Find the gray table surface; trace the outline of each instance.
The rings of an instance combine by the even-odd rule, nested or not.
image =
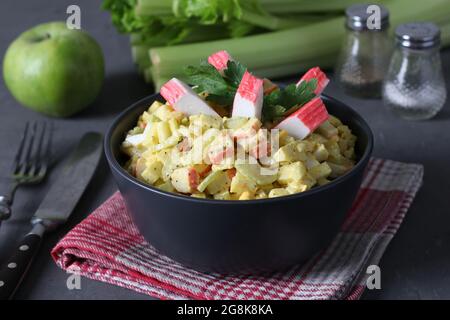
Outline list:
[[[399,231],[387,249],[381,261],[382,289],[364,293],[364,299],[450,299],[450,153],[450,101],[434,120],[423,122],[409,122],[396,118],[383,109],[380,101],[366,101],[344,96],[332,81],[326,92],[350,105],[361,113],[371,126],[376,136],[375,156],[402,161],[420,163],[425,166],[424,184]],[[39,23],[65,19],[67,5],[77,3],[82,9],[82,27],[98,40],[104,52],[106,63],[106,77],[103,90],[95,103],[88,109],[72,118],[54,120],[56,129],[54,141],[56,164],[45,183],[38,186],[20,189],[17,193],[14,208],[14,216],[0,227],[0,264],[4,261],[24,232],[28,231],[28,220],[59,173],[64,156],[77,142],[83,133],[92,130],[104,132],[116,114],[134,101],[151,93],[152,89],[143,82],[136,73],[131,61],[128,40],[125,36],[118,35],[110,22],[109,15],[99,9],[100,1],[78,0],[41,1],[1,0],[0,5],[0,53],[2,57],[8,44],[21,32]],[[117,189],[104,160],[67,225],[47,237],[37,259],[16,295],[17,299],[150,299],[144,295],[111,285],[83,278],[81,282],[81,290],[68,290],[66,286],[67,275],[55,265],[48,253],[61,237]],[[0,86],[0,173],[5,174],[11,163],[26,120],[45,120],[46,118],[20,106],[7,91],[2,78]],[[450,82],[450,50],[443,52],[444,70],[448,85]]]

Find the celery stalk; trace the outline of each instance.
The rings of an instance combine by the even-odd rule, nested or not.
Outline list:
[[[166,47],[154,48],[150,50],[150,56],[154,67],[160,75],[166,75],[179,73],[180,69],[189,64],[196,64],[200,59],[204,59],[212,53],[224,49],[229,51],[231,55],[246,65],[250,70],[266,68],[273,66],[283,65],[304,59],[314,58],[318,54],[335,53],[339,47],[344,33],[343,18],[336,18],[323,22],[309,25],[302,27],[241,38]]]
[[[447,23],[441,26],[441,42],[443,47],[449,46],[450,44],[450,22]]]
[[[142,70],[151,66],[151,61],[148,54],[150,47],[143,45],[139,45],[141,46],[132,46],[131,49],[133,62],[138,66],[139,71],[143,71]]]
[[[260,77],[272,78],[276,78],[290,76],[297,76],[300,78],[303,72],[312,67],[316,66],[320,66],[325,69],[333,67],[333,56],[327,55],[322,57],[317,57],[313,59],[309,60],[298,61],[291,64],[280,65],[272,67],[259,69],[252,69],[251,72]],[[170,77],[166,76],[161,76],[154,68],[150,68],[145,71],[150,72],[153,79],[154,79],[155,89],[159,90],[161,86],[171,78],[175,77],[183,81],[188,81],[183,73],[173,74]]]
[[[333,67],[334,55],[326,55],[321,57],[317,57],[310,60],[304,60],[290,64],[280,65],[274,67],[259,69],[251,70],[254,74],[260,77],[272,78],[276,78],[288,76],[294,76],[298,75],[299,79],[303,72],[312,67],[319,66],[323,69],[327,69]]]
[[[310,61],[318,57],[336,54],[340,47],[345,30],[343,18],[336,18],[322,22],[296,28],[240,38],[166,47],[154,48],[150,50],[150,57],[153,64],[154,74],[166,78],[181,73],[182,68],[190,64],[194,64],[216,51],[226,49],[235,57],[247,66],[251,70],[275,68],[279,66],[292,64],[304,61]],[[450,21],[450,7],[447,0],[429,0],[425,2],[418,0],[394,0],[386,3],[391,13],[391,22],[394,27],[400,23],[417,20],[424,21],[432,21],[441,25]],[[330,63],[334,63],[334,58]]]
[[[150,67],[143,69],[143,74],[145,82],[148,83],[154,83],[154,86],[160,88],[160,83],[159,85],[158,79],[154,79],[152,74],[151,69]]]
[[[152,15],[156,16],[167,15],[172,15],[172,0],[137,0],[137,3],[135,7],[135,11],[137,15]]]
[[[302,13],[312,13],[335,12],[344,12],[347,7],[357,3],[361,3],[362,2],[359,0],[294,0],[260,0],[261,6],[267,11],[273,14],[287,13],[291,12]],[[384,3],[390,0],[374,0],[369,3]]]

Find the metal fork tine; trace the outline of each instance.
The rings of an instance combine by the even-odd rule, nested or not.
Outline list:
[[[47,144],[45,153],[47,161],[47,165],[48,164],[51,162],[52,152],[51,154],[52,146],[53,134],[54,126],[52,122],[50,122],[49,127],[47,140]]]
[[[45,135],[46,131],[46,122],[43,122],[42,127],[38,140],[37,147],[34,159],[38,166],[40,166],[42,162],[42,157],[46,154],[42,152],[42,148]]]
[[[37,124],[38,123],[34,122],[32,127],[32,131],[27,148],[24,159],[23,160],[23,164],[21,170],[22,173],[26,171],[24,170],[28,170],[27,166],[29,165],[31,157],[33,151],[34,139],[36,134]]]
[[[13,171],[15,174],[17,170],[18,171],[20,163],[20,159],[22,158],[22,155],[24,147],[28,132],[29,128],[29,123],[27,120],[23,134],[17,153],[16,153],[13,165]]]
[[[25,128],[14,162],[9,191],[6,195],[0,195],[0,222],[9,218],[11,214],[11,206],[13,202],[15,192],[19,186],[23,185],[40,183],[45,178],[49,161],[51,148],[53,127],[52,122],[48,126],[45,122],[41,125],[36,122],[26,122]]]

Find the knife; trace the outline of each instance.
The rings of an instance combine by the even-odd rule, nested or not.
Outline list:
[[[77,147],[71,154],[62,172],[50,189],[31,220],[32,228],[30,232],[21,240],[15,251],[7,262],[0,270],[0,300],[11,299],[19,286],[32,262],[33,258],[37,253],[43,237],[46,232],[54,230],[66,222],[87,186],[95,171],[101,157],[102,152],[102,135],[94,132],[89,132],[82,137]]]

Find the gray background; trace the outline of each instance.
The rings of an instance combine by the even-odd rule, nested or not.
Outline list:
[[[443,111],[433,120],[424,122],[408,122],[396,118],[383,109],[380,101],[366,101],[354,99],[344,95],[337,89],[336,83],[332,82],[325,92],[344,101],[360,112],[372,127],[376,138],[375,156],[402,161],[421,163],[426,167],[424,184],[398,233],[390,244],[381,261],[382,289],[365,293],[363,298],[376,299],[450,299],[450,214],[449,210],[450,200],[450,106],[448,101]],[[38,186],[20,189],[17,193],[14,208],[14,216],[0,227],[0,264],[4,261],[22,235],[28,231],[28,221],[51,184],[58,175],[63,157],[76,143],[83,133],[92,130],[104,132],[116,114],[134,101],[153,92],[137,75],[131,61],[127,38],[118,34],[110,23],[109,14],[100,10],[100,1],[63,0],[51,1],[1,0],[0,5],[0,54],[2,58],[9,43],[21,32],[39,23],[65,19],[68,4],[78,4],[82,9],[81,26],[97,39],[103,49],[106,62],[106,77],[103,90],[95,103],[87,110],[70,119],[55,120],[55,154],[57,163],[46,182]],[[49,255],[50,250],[62,236],[117,189],[104,160],[67,225],[47,237],[37,259],[15,298],[22,299],[148,299],[148,297],[129,290],[83,278],[81,282],[83,289],[70,291],[66,287],[67,275],[54,264]],[[26,120],[46,120],[42,116],[20,106],[7,91],[2,78],[0,85],[0,174],[6,174],[15,153]],[[450,49],[442,54],[447,83],[450,83]]]

